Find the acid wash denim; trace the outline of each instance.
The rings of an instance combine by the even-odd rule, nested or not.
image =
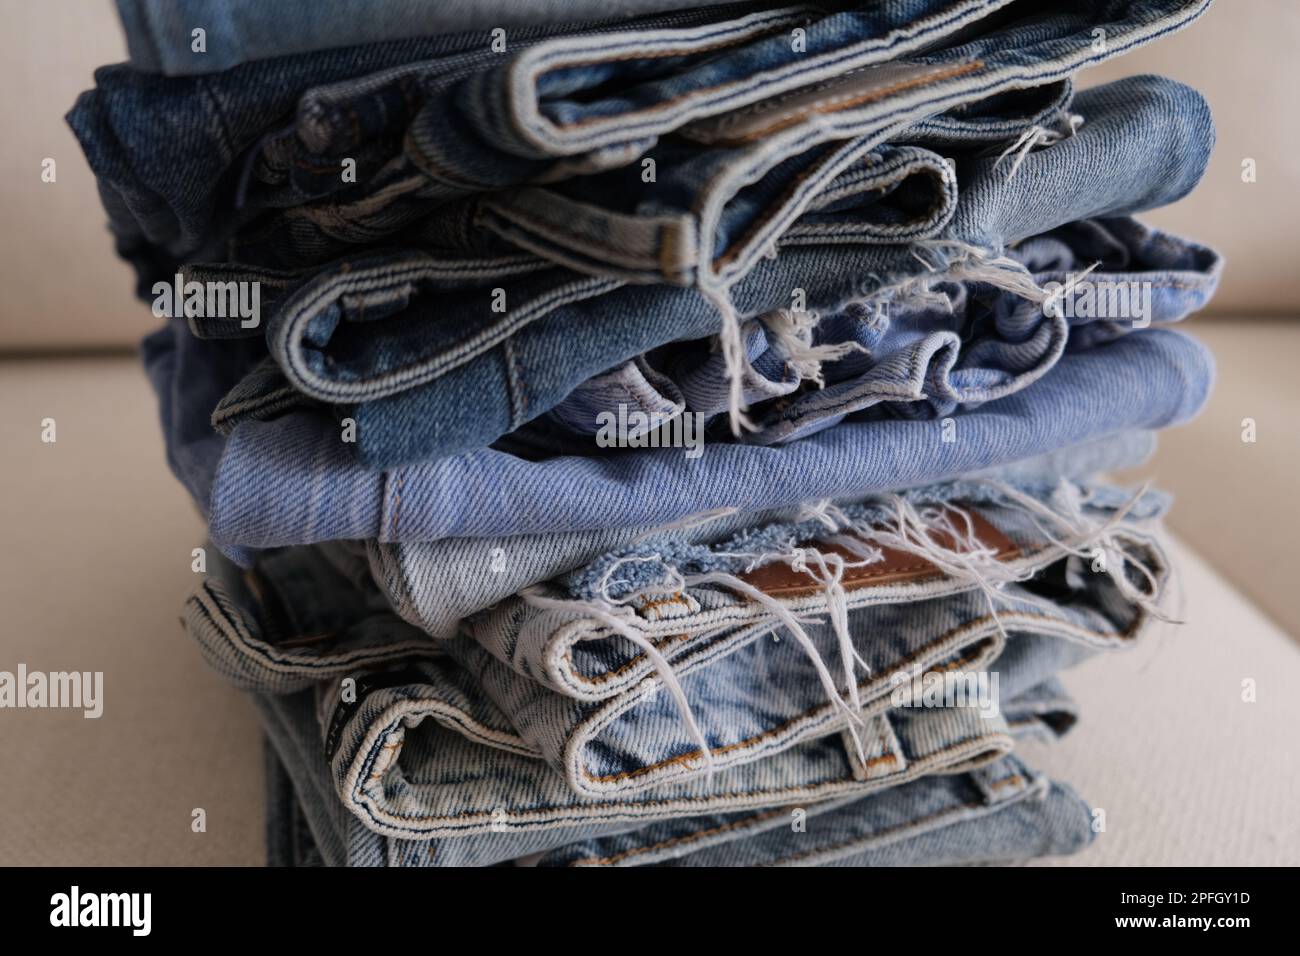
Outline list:
[[[282,273],[239,266],[193,268],[191,278],[207,281],[261,281],[268,347],[287,379],[257,385],[266,394],[298,394],[333,405],[336,416],[356,421],[355,452],[365,466],[378,468],[475,451],[556,406],[586,380],[669,342],[706,338],[723,329],[718,305],[694,289],[625,284],[616,278],[582,275],[527,255],[454,257],[427,249],[399,249],[346,258],[319,271]],[[1186,194],[1201,177],[1213,142],[1213,128],[1204,102],[1196,92],[1166,79],[1137,77],[1080,94],[1075,107],[1088,118],[1076,134],[1025,156],[1013,176],[996,156],[958,159],[959,196],[954,216],[926,248],[804,236],[797,221],[791,239],[728,291],[740,323],[789,307],[796,290],[803,290],[806,310],[832,322],[854,323],[855,313],[909,300],[947,280],[987,282],[1040,304],[1044,296],[1023,264],[1000,254],[1004,248],[1081,220],[1116,217],[1167,204]],[[195,334],[217,337],[256,334],[234,322],[194,320]],[[1180,268],[1217,278],[1216,264],[1190,256]],[[1170,318],[1200,301],[1191,293],[1162,304]],[[257,406],[247,386],[228,403],[245,410]],[[1058,323],[1042,323],[1055,329],[1047,356],[1063,338]],[[484,321],[465,326],[465,315],[480,315]],[[237,417],[223,407],[224,428]],[[1004,309],[1020,300],[1003,295]]]
[[[755,849],[768,845],[764,835],[801,815],[811,835],[861,839],[876,853],[853,860],[868,865],[1011,861],[1038,855],[1063,854],[1086,845],[1091,839],[1090,818],[1077,819],[1083,805],[1064,788],[1053,784],[1044,799],[1045,782],[1013,755],[965,773],[931,776],[865,797],[768,810],[665,820],[628,834],[592,838],[579,826],[567,831],[516,832],[508,824],[470,839],[415,840],[383,835],[370,830],[336,798],[327,764],[319,752],[319,734],[310,691],[283,696],[260,694],[255,697],[260,718],[276,758],[269,778],[268,831],[276,835],[271,845],[272,865],[389,866],[455,866],[500,864],[518,857],[521,865],[631,865],[669,862],[688,852],[681,865],[706,861],[696,853],[721,852],[729,841],[764,840]],[[755,865],[753,852],[729,865]],[[844,818],[861,821],[855,829],[840,829]],[[802,849],[823,848],[826,841],[809,841]],[[1014,728],[1028,727],[1035,719],[1025,715]],[[1012,815],[1000,823],[1004,809]]]
[[[297,412],[269,422],[245,422],[227,440],[212,487],[208,523],[213,543],[245,562],[251,549],[343,539],[377,539],[384,543],[472,537],[490,537],[661,525],[720,508],[753,511],[907,487],[1024,460],[1058,448],[1128,431],[1155,429],[1187,420],[1204,404],[1214,372],[1208,352],[1195,341],[1176,332],[1155,329],[1062,357],[1051,373],[1019,392],[943,420],[850,420],[799,441],[775,447],[717,443],[694,461],[672,448],[533,461],[490,449],[443,461],[376,474],[355,463],[336,426],[323,416]]]
[[[656,13],[691,6],[684,0],[569,0],[520,4],[505,0],[337,0],[322,2],[282,1],[270,5],[259,0],[116,0],[134,70],[175,76],[216,73],[247,62],[321,50],[478,29],[511,28]],[[191,32],[196,26],[205,29],[206,50],[194,51]]]
[[[1013,755],[969,773],[929,777],[837,807],[786,808],[718,819],[710,833],[706,827],[683,836],[669,824],[566,846],[530,861],[539,866],[918,866],[1017,863],[1040,857],[1067,855],[1084,849],[1094,838],[1091,809],[1068,788],[1035,773]],[[793,826],[799,810],[802,829]]]
[[[355,585],[315,551],[297,549],[266,557],[252,585],[221,561],[187,605],[185,620],[212,665],[242,686],[263,692],[290,693],[316,685],[320,728],[340,796],[375,829],[395,835],[428,837],[489,831],[506,821],[523,829],[556,829],[574,820],[618,823],[832,798],[886,787],[1003,752],[1014,715],[1050,727],[1068,725],[1073,713],[1050,716],[1050,696],[1034,690],[1095,649],[1130,645],[1163,586],[1164,564],[1157,547],[1135,529],[1111,527],[1100,553],[1109,555],[1109,572],[1090,574],[1058,546],[1005,560],[1012,570],[1044,569],[1031,580],[1006,587],[1010,607],[995,614],[976,584],[933,577],[906,585],[873,582],[851,592],[850,631],[870,674],[856,690],[861,721],[850,724],[828,700],[806,654],[791,640],[758,640],[781,623],[733,628],[732,647],[677,653],[671,665],[715,751],[711,788],[669,695],[644,676],[633,693],[587,703],[545,690],[467,639],[434,644],[393,615],[377,614]],[[970,708],[892,707],[893,675],[987,668],[994,661],[1004,705],[998,714]],[[828,624],[806,628],[827,659],[835,651]],[[295,594],[335,594],[325,603],[287,609]],[[601,746],[580,755],[584,733],[605,723]],[[1015,509],[984,509],[1008,527]],[[808,612],[811,598],[788,598],[795,612]],[[619,712],[638,707],[637,720],[618,725]],[[1017,537],[1033,533],[1023,511]],[[573,741],[563,756],[555,748],[567,733]],[[575,756],[582,767],[560,763]]]

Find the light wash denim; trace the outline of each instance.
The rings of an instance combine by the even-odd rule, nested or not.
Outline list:
[[[767,640],[781,625],[768,606],[697,587],[679,597],[693,608],[675,618],[658,610],[637,626],[650,639],[680,623],[695,640],[657,640],[714,753],[711,780],[663,680],[619,638],[594,632],[581,648],[565,643],[583,623],[579,610],[528,616],[503,606],[469,625],[474,637],[437,642],[422,638],[315,550],[295,549],[268,556],[250,579],[221,561],[187,604],[185,621],[212,665],[247,689],[284,694],[315,687],[321,731],[341,798],[373,828],[398,836],[434,836],[488,829],[503,816],[525,828],[556,828],[573,819],[620,822],[823,798],[887,786],[1005,749],[1008,715],[959,707],[899,708],[893,696],[897,675],[988,669],[999,674],[1002,700],[1032,695],[1024,716],[1049,727],[1050,698],[1032,690],[1095,650],[1132,645],[1160,594],[1166,570],[1158,545],[1136,528],[1108,526],[1105,537],[1073,536],[1063,542],[1077,551],[1098,544],[1110,563],[1104,573],[1091,573],[1020,511],[995,497],[977,507],[1017,545],[997,562],[1013,573],[994,608],[974,579],[942,574],[905,582],[847,584],[848,630],[864,668],[853,699],[864,723],[855,733],[822,688],[808,653],[792,639]],[[830,608],[824,593],[779,597],[802,620],[821,660],[836,659],[831,625],[807,619]],[[1085,515],[1118,508],[1119,494],[1100,487],[1083,496],[1059,489]],[[538,641],[569,657],[558,669],[530,665],[527,650]],[[287,611],[295,592],[327,599]],[[1160,507],[1158,499],[1137,499],[1129,514]],[[933,492],[946,506],[965,501],[946,490]],[[509,662],[492,656],[514,640]]]
[[[312,830],[312,823],[302,801],[296,793],[293,779],[269,737],[263,740],[264,771],[266,779],[266,827],[267,867],[316,867],[328,865]],[[325,843],[332,842],[327,834]]]
[[[1186,421],[1203,405],[1214,373],[1208,353],[1194,339],[1154,328],[1078,353],[1066,353],[1050,374],[1017,393],[943,420],[852,420],[779,448],[716,443],[693,461],[672,447],[533,461],[490,449],[428,464],[374,473],[355,463],[338,427],[325,417],[303,413],[240,424],[227,440],[212,488],[208,521],[213,542],[246,561],[250,549],[342,539],[376,539],[385,543],[472,537],[492,537],[659,525],[723,507],[751,511],[911,486],[1027,459],[1058,448],[1133,430],[1149,430]]]
[[[873,837],[865,844],[878,852],[862,862],[874,865],[896,862],[928,864],[1022,859],[1034,854],[1023,833],[1061,833],[1064,808],[1054,794],[1069,792],[1052,784],[1053,798],[1043,801],[1044,782],[1013,755],[965,773],[929,776],[861,798],[845,798],[767,810],[671,819],[633,830],[625,839],[610,831],[631,828],[600,827],[607,835],[595,838],[581,826],[568,830],[519,831],[507,826],[472,838],[404,839],[370,831],[335,798],[327,765],[319,755],[317,727],[309,692],[286,696],[257,695],[258,712],[276,759],[269,782],[274,798],[268,801],[268,831],[275,833],[271,865],[390,866],[451,866],[500,864],[517,856],[523,865],[616,865],[665,864],[689,853],[684,862],[701,863],[709,858],[695,854],[720,852],[729,841],[764,840],[755,849],[768,845],[764,835],[792,822],[796,810],[804,814],[810,839],[803,849],[824,848],[830,832]],[[1040,853],[1064,853],[1087,843],[1090,833],[1079,840],[1044,839],[1036,844]],[[843,816],[874,823],[874,829],[840,830]],[[1017,806],[1015,821],[993,825],[991,817]],[[735,865],[754,865],[737,857]],[[1013,844],[1003,841],[1020,834]]]
[[[192,277],[206,281],[253,280],[263,283],[268,347],[287,378],[270,392],[294,392],[331,405],[336,416],[356,421],[355,455],[368,467],[379,468],[477,450],[551,409],[591,377],[671,342],[707,338],[723,328],[717,301],[694,290],[661,285],[629,285],[614,277],[578,274],[529,255],[450,255],[426,249],[389,249],[336,262],[322,271],[283,272],[232,265],[190,269]],[[791,306],[795,289],[804,290],[805,308],[831,322],[861,324],[861,311],[914,300],[918,272],[934,285],[946,278],[1027,283],[1033,278],[1013,257],[981,271],[971,268],[971,249],[985,256],[1077,221],[1119,216],[1173,202],[1199,181],[1214,140],[1206,103],[1194,91],[1166,79],[1137,77],[1079,94],[1075,106],[1087,119],[1075,134],[1027,155],[1011,177],[1008,163],[977,154],[957,163],[961,191],[954,217],[935,238],[949,244],[921,251],[902,244],[835,242],[822,235],[776,243],[775,258],[764,261],[726,291],[742,322]],[[1188,251],[1180,266],[1171,256],[1151,271],[1191,271],[1207,292],[1219,275],[1213,255]],[[1015,347],[998,348],[995,341],[980,358],[991,367],[988,391],[1017,370]],[[1060,323],[1041,323],[1040,361],[1030,369],[1048,366],[1066,339]],[[1197,305],[1201,293],[1168,293],[1155,295],[1165,318]],[[193,320],[194,330],[204,336],[249,335],[236,321]],[[917,383],[900,371],[879,386],[914,396]],[[1004,295],[1001,308],[1015,313],[1016,298]],[[223,428],[238,419],[222,410]],[[1037,306],[1020,303],[1025,316]]]
[[[1017,863],[1038,857],[1067,855],[1086,848],[1094,838],[1091,809],[1068,788],[1032,771],[1015,756],[1008,756],[988,766],[962,774],[933,776],[839,806],[781,809],[720,817],[711,825],[683,835],[672,823],[654,825],[631,833],[585,841],[548,852],[534,862],[540,866],[897,866]]]
[[[506,537],[444,539],[436,542],[388,543],[371,540],[365,543],[337,542],[322,545],[342,561],[357,561],[364,552],[373,576],[401,617],[437,638],[457,634],[461,620],[542,581],[578,570],[611,552],[666,535],[652,526],[641,527]],[[1083,481],[1097,473],[1134,469],[1149,460],[1156,443],[1151,432],[1127,432],[1059,450],[997,469],[971,474],[967,478],[1000,481],[1021,487],[1044,488],[1063,480]],[[795,520],[798,509],[778,509],[753,513],[722,512],[670,532],[674,539],[689,546],[718,540],[756,527]]]

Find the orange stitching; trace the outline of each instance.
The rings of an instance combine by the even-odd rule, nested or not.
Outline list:
[[[593,677],[575,673],[573,676],[584,683],[598,685],[606,682],[634,667],[645,659],[645,655],[641,654],[614,669]],[[690,636],[686,634],[676,634],[667,636],[651,643],[657,649],[674,640],[688,640]],[[565,655],[571,669],[573,665],[572,658],[572,647]]]

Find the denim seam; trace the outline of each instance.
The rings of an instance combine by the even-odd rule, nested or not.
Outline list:
[[[740,26],[734,21],[723,23],[720,33],[724,38],[709,44],[698,43],[709,36],[652,40],[631,30],[627,41],[600,44],[605,49],[617,49],[622,45],[633,45],[633,52],[590,59],[564,59],[565,54],[575,57],[588,51],[574,49],[562,40],[555,42],[556,49],[532,48],[511,66],[512,78],[508,93],[527,92],[528,115],[520,117],[518,108],[510,116],[522,133],[535,133],[551,126],[559,135],[603,122],[618,124],[615,131],[622,132],[625,127],[617,122],[629,116],[646,116],[684,99],[738,86],[753,80],[753,76],[691,91],[631,112],[610,117],[601,116],[589,117],[570,123],[553,123],[542,114],[538,81],[547,73],[589,66],[676,56],[691,56],[743,45],[775,34],[791,24],[805,22],[813,8],[789,8],[759,15],[771,22]],[[792,16],[796,10],[802,15]],[[783,76],[776,83],[785,82]]]
[[[285,319],[276,338],[276,349],[283,357],[282,364],[298,389],[310,396],[327,401],[376,399],[434,380],[483,354],[525,326],[565,304],[598,296],[622,285],[620,281],[583,278],[550,290],[518,309],[432,356],[427,356],[375,375],[366,376],[351,382],[341,382],[317,375],[304,360],[305,351],[296,330],[314,317],[308,310],[317,307],[314,300],[294,307],[294,314]],[[345,282],[332,282],[315,298],[330,297],[340,300],[360,278],[355,273]],[[387,285],[429,277],[424,266],[384,276]],[[540,260],[541,268],[550,265]]]
[[[511,411],[511,430],[518,428],[528,420],[528,407],[527,388],[512,338],[508,337],[502,341],[501,348],[507,374],[506,380]]]
[[[809,121],[810,116],[819,116],[886,99],[894,94],[924,87],[983,69],[984,61],[977,59],[971,61],[961,62],[921,77],[901,80],[891,86],[873,90],[854,96],[831,97],[808,105],[804,113],[791,116],[785,116],[755,132],[746,135],[740,143],[752,143],[763,138]],[[843,76],[849,76],[864,72],[874,63],[844,73]]]
[[[982,810],[992,813],[1012,805],[1028,791],[1027,789],[999,802],[968,802],[916,819],[849,840],[771,861],[761,865],[766,866],[776,866],[843,850],[862,844],[868,844],[883,837],[921,827],[925,825],[950,816],[961,815],[970,810]],[[1018,774],[989,785],[991,787],[1011,781],[1024,782],[1022,777]]]
[[[568,866],[612,865],[635,856],[641,855],[663,849],[685,845],[718,834],[751,827],[759,823],[782,816],[792,808],[784,806],[751,815],[742,820],[731,821],[714,827],[661,841],[657,843],[627,849],[606,857],[589,857],[572,861]]]
[[[275,647],[254,637],[223,605],[231,600],[212,591],[212,581],[205,581],[191,598],[192,604],[239,657],[234,660],[249,663],[277,674],[287,676],[307,676],[316,671],[336,672],[339,668],[409,657],[440,657],[441,653],[413,640],[386,645],[370,650],[358,648],[342,653],[321,654],[314,660],[298,660],[285,656],[277,656]]]
[[[604,866],[615,865],[633,857],[695,842],[713,835],[751,826],[778,817],[795,808],[790,805],[752,815],[744,819],[651,844],[630,848],[605,857],[588,857],[568,862],[567,866]],[[977,808],[998,809],[1010,805],[1013,799],[996,802],[970,802],[947,808],[942,811],[898,825],[898,830],[922,824],[930,819],[967,809]],[[806,855],[812,855],[831,851],[888,833],[895,828],[887,828],[868,837],[860,837],[842,844],[821,848]],[[994,788],[1014,782],[1025,783],[1024,777],[1019,773],[991,783],[989,787]]]
[[[541,754],[518,734],[494,728],[476,719],[466,711],[441,699],[426,697],[407,697],[384,706],[384,713],[404,719],[392,722],[368,752],[371,769],[363,789],[382,779],[395,762],[404,742],[405,732],[404,717],[413,713],[433,719],[435,723],[461,734],[467,739],[492,748],[530,759],[541,759]],[[382,765],[379,758],[380,753],[388,755]],[[397,737],[391,741],[383,738]]]
[[[224,152],[226,160],[231,160],[235,157],[234,139],[230,132],[229,125],[223,109],[220,102],[211,88],[209,78],[201,75],[197,80],[196,87],[203,92],[205,98],[210,104],[214,114],[218,121],[223,141]]]
[[[620,250],[588,240],[583,236],[556,230],[549,221],[537,217],[526,208],[489,201],[484,204],[486,209],[514,224],[531,230],[541,238],[564,245],[574,250],[633,269],[652,269],[656,264],[656,257],[654,253],[624,255]],[[673,227],[677,229],[688,228],[690,224],[683,216],[656,216],[650,217],[632,216],[638,225],[654,223],[661,236],[656,246],[660,250],[658,266],[666,275],[671,274],[663,264],[664,244],[661,234]],[[552,197],[579,206],[588,205],[563,197]]]
[[[788,787],[712,794],[706,797],[683,797],[641,802],[613,801],[574,806],[533,808],[511,811],[512,816],[553,815],[557,810],[565,812],[565,817],[542,822],[540,829],[552,829],[566,827],[570,817],[580,823],[590,822],[591,813],[583,811],[617,810],[633,819],[645,818],[650,808],[663,808],[656,811],[671,814],[673,809],[718,806],[721,801],[740,800],[786,803],[790,797],[802,795],[818,799],[824,790],[828,796],[845,790],[871,792],[884,788],[885,781],[904,776],[914,779],[932,772],[929,768],[953,754],[976,744],[1008,748],[1013,742],[1006,734],[993,733],[960,739],[914,760],[907,768],[889,776],[862,781],[837,777]],[[481,818],[488,824],[495,823],[492,812],[472,811],[454,815],[428,815],[417,817],[398,817],[374,804],[372,795],[363,791],[355,791],[359,801],[349,801],[349,808],[364,820],[368,818],[375,826],[386,827],[409,838],[414,836],[402,826],[427,824],[442,821],[453,824],[464,818]],[[352,789],[346,785],[358,775],[354,768],[343,782],[345,791]],[[399,820],[397,824],[387,823],[388,819]],[[459,830],[473,829],[472,824]],[[762,805],[751,801],[749,806]]]
[[[906,52],[952,24],[958,27],[1006,4],[1009,0],[994,0],[982,4],[970,3],[948,13],[946,22],[941,16],[893,31],[883,38],[874,38],[823,54],[812,63],[794,62],[731,82],[689,92],[638,112],[642,117],[653,111],[661,112],[668,106],[680,101],[705,99],[705,108],[716,107],[718,112],[725,112],[728,98],[741,101],[740,106],[746,105],[746,97],[769,98],[790,90],[820,82],[816,77],[822,72],[829,78],[842,74],[846,68],[842,62],[869,64],[882,61],[900,46]],[[532,133],[536,144],[544,147],[554,142],[561,148],[582,146],[570,133],[576,124],[560,125],[551,123],[542,116],[535,95],[529,103],[530,115],[516,118],[527,132]],[[627,138],[636,135],[640,126],[648,126],[651,134],[662,130],[665,120],[627,123],[625,116],[618,116],[610,133]],[[721,90],[727,91],[716,104],[709,101],[709,94]],[[689,103],[681,122],[690,122],[692,112]],[[587,148],[597,148],[601,143],[598,130],[594,144],[588,141]],[[672,116],[666,122],[671,123],[678,117]],[[979,16],[970,16],[978,10]]]

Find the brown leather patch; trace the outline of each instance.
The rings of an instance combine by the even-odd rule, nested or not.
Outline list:
[[[845,569],[841,583],[846,592],[872,586],[919,581],[942,576],[942,572],[932,562],[913,554],[881,546],[884,557],[881,561]],[[784,562],[774,562],[742,575],[741,579],[771,596],[794,598],[818,593],[823,589],[805,573],[796,571]],[[995,551],[997,560],[1005,561],[1020,555],[1019,549],[1006,535],[977,512],[967,510],[977,540]],[[838,554],[850,562],[861,560],[839,546],[814,541],[806,543],[825,553]],[[931,532],[932,539],[944,548],[958,550],[958,543],[947,533],[937,530]],[[953,525],[960,528],[964,520],[962,514],[949,510]]]
[[[795,90],[718,116],[696,121],[678,129],[678,135],[710,145],[745,145],[794,125],[813,115],[831,113],[879,101],[901,93],[980,70],[984,65],[981,60],[951,64],[919,64],[901,61],[871,65],[824,83]]]

